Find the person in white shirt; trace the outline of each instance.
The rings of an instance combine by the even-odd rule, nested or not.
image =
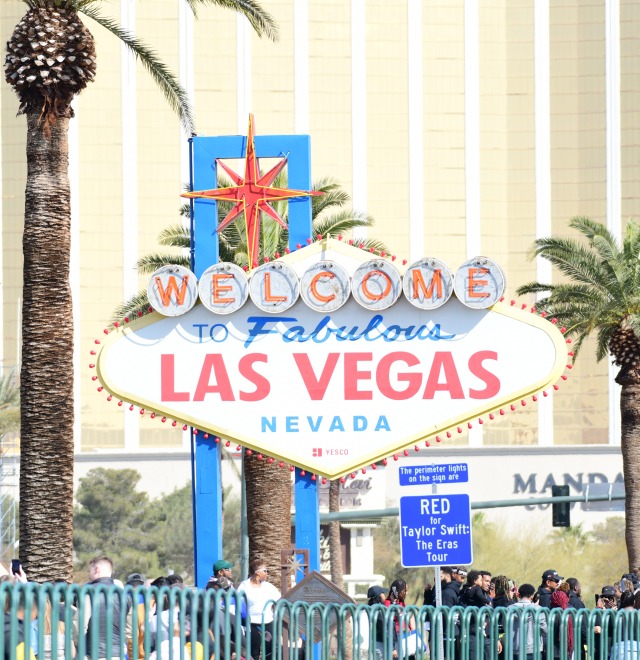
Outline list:
[[[273,602],[281,599],[281,593],[274,585],[268,582],[268,570],[264,562],[260,559],[256,559],[251,562],[249,567],[250,577],[239,584],[237,591],[245,594],[247,602],[247,616],[251,624],[251,655],[255,660],[260,656],[262,643],[264,634],[265,651],[263,660],[270,660],[272,651],[273,618]]]

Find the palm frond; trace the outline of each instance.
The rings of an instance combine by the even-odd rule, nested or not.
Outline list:
[[[239,13],[245,16],[258,36],[262,37],[266,37],[275,42],[279,39],[279,31],[278,26],[274,18],[256,2],[252,0],[186,0],[194,16],[197,16],[197,10],[199,6],[209,6],[230,9]]]
[[[616,239],[606,226],[585,216],[575,216],[570,219],[569,227],[575,229],[581,233],[591,242],[597,237],[600,237],[613,246],[617,245]]]
[[[313,231],[314,235],[330,236],[335,237],[349,233],[358,228],[371,228],[374,222],[372,217],[360,212],[349,209],[345,209],[330,215],[321,217],[314,220],[313,227]]]
[[[605,358],[609,353],[609,344],[616,326],[611,325],[600,326],[597,332],[596,351],[596,359],[598,362]],[[577,355],[577,351],[574,347],[574,354]]]
[[[141,273],[146,274],[151,274],[163,266],[170,264],[182,266],[190,269],[190,262],[189,258],[181,255],[171,254],[152,254],[141,257],[138,262],[138,268]]]
[[[114,311],[112,317],[112,321],[122,321],[122,319],[127,318],[133,319],[147,312],[150,304],[148,299],[146,290],[140,290],[139,292],[117,307]]]
[[[581,284],[564,284],[554,285],[540,284],[535,282],[521,286],[517,290],[517,294],[521,295],[529,293],[543,293],[549,291],[551,299],[554,305],[569,303],[583,303],[592,307],[603,304],[607,299],[602,297],[599,291],[587,285]],[[541,307],[538,303],[536,307]]]
[[[637,314],[631,314],[624,320],[633,331],[636,337],[640,338],[640,314],[636,313]]]
[[[116,21],[99,13],[91,2],[78,7],[79,11],[92,19],[117,37],[133,52],[155,81],[163,93],[170,106],[178,115],[183,126],[188,135],[195,134],[195,125],[192,108],[186,92],[180,85],[178,81],[165,64],[158,58],[157,54],[134,35],[120,26]]]
[[[0,409],[0,438],[6,434],[18,432],[20,429],[20,408],[18,404],[9,408]]]
[[[591,284],[606,291],[610,276],[610,269],[599,261],[591,250],[572,239],[552,237],[547,237],[536,240],[531,254],[534,258],[539,256],[549,261],[568,277],[582,283]]]
[[[359,246],[362,246],[362,249],[371,253],[375,253],[388,252],[388,248],[384,242],[374,238],[365,238],[359,242]]]
[[[175,224],[163,229],[158,238],[160,244],[166,246],[182,248],[190,248],[190,233],[189,228],[179,224]]]
[[[313,183],[313,190],[318,191],[324,195],[312,197],[312,215],[315,219],[322,213],[328,210],[336,207],[340,208],[350,201],[350,196],[339,184],[330,178],[324,178]]]
[[[20,396],[20,392],[19,387],[16,382],[16,372],[12,369],[4,374],[0,379],[0,408],[17,405],[19,404]]]
[[[535,282],[529,282],[517,288],[516,293],[518,295],[536,294],[541,293],[552,292],[556,286],[550,284]],[[537,305],[539,308],[539,301]]]

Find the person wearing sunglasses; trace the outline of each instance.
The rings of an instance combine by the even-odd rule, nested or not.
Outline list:
[[[263,660],[270,660],[272,651],[273,618],[273,603],[281,598],[281,593],[275,586],[268,581],[269,572],[264,561],[258,558],[250,562],[249,571],[250,577],[239,584],[238,591],[244,593],[247,603],[247,613],[251,626],[251,655],[255,660],[262,655],[262,643],[264,638],[264,653]]]

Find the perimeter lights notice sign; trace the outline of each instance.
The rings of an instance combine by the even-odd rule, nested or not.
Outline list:
[[[452,483],[459,483],[468,482],[468,465],[465,463],[455,463],[451,464],[438,464],[415,466],[399,467],[399,483],[401,486],[412,485],[430,485],[434,484],[438,485]]]
[[[419,567],[449,565],[468,565],[472,563],[472,545],[470,500],[467,494],[445,495],[406,496],[400,498],[400,524],[401,562],[404,567]]]

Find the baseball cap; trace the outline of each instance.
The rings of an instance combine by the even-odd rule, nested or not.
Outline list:
[[[615,597],[615,589],[612,585],[607,585],[602,587],[601,595],[604,597],[610,598]]]
[[[376,598],[385,593],[385,589],[381,586],[375,585],[376,586],[372,586],[368,589],[367,596],[369,599]]]
[[[128,576],[126,581],[127,585],[132,586],[137,586],[145,584],[145,576],[139,573],[133,573]]]
[[[548,569],[543,573],[542,578],[542,582],[549,580],[556,581],[554,582],[560,583],[564,578],[557,573],[554,569]]]
[[[214,575],[219,571],[225,569],[229,569],[231,568],[235,565],[224,560],[217,560],[213,565],[213,569]]]

